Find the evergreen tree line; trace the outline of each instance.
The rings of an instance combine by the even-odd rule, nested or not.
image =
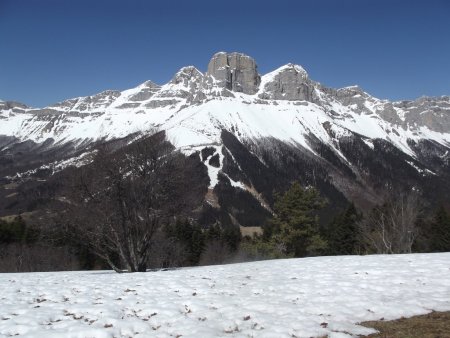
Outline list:
[[[153,261],[148,266],[155,268],[166,268],[182,266],[189,266],[219,264],[229,262],[239,247],[241,239],[241,234],[239,228],[235,227],[228,227],[224,228],[217,224],[214,224],[207,228],[203,228],[194,221],[185,219],[181,219],[164,227],[155,241],[160,243],[164,242],[169,243],[175,250],[167,250],[163,249],[159,254],[164,256],[171,255],[166,259],[158,262],[154,259],[159,255],[153,255]]]
[[[26,223],[20,215],[15,217],[12,221],[8,222],[4,220],[0,219],[0,242],[2,245],[16,243],[26,244],[30,244],[34,243],[38,240],[39,236],[39,232],[37,229],[28,227]]]
[[[72,270],[79,268],[76,257],[71,252],[68,246],[59,246],[53,245],[46,240],[43,232],[36,227],[29,226],[25,220],[19,215],[10,221],[0,220],[0,272],[21,272],[44,271]]]
[[[244,239],[241,248],[253,258],[266,258],[299,257],[326,255],[379,254],[394,253],[429,252],[441,252],[450,251],[450,215],[442,206],[437,209],[431,217],[424,217],[420,202],[414,194],[401,194],[370,210],[365,215],[352,204],[335,216],[331,222],[325,225],[320,225],[318,213],[327,203],[314,188],[304,188],[296,181],[285,193],[276,195],[273,211],[275,216],[264,226],[264,231],[262,235]]]
[[[82,245],[65,232],[48,232],[30,226],[19,216],[9,222],[0,219],[0,272],[18,272],[41,271],[109,269],[109,265],[94,254],[88,247]],[[239,248],[241,239],[240,229],[236,227],[221,228],[217,223],[205,229],[192,220],[178,218],[175,222],[167,224],[160,229],[152,241],[152,250],[148,263],[148,269],[162,269],[189,266],[219,264],[231,262]],[[120,261],[120,257],[115,257],[115,264]]]
[[[419,252],[446,252],[450,251],[450,214],[442,205],[427,217],[423,215],[419,214],[407,230],[406,236],[410,235],[409,244],[405,247],[401,242],[402,240],[398,234],[391,235],[390,239],[392,243],[391,250],[386,250],[386,245],[381,248],[374,244],[370,238],[376,238],[383,229],[375,226],[386,218],[386,209],[393,208],[388,204],[393,202],[388,202],[369,211],[368,215],[364,215],[352,204],[344,211],[338,214],[334,219],[324,230],[324,236],[328,243],[327,255],[334,255],[363,254],[380,254],[391,253],[393,254]],[[386,220],[387,224],[384,231],[388,233],[394,232],[388,227],[393,225]],[[370,227],[373,218],[378,221]]]

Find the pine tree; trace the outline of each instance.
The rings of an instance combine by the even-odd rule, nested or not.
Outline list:
[[[231,251],[235,251],[238,249],[240,241],[241,241],[242,237],[240,230],[240,228],[236,226],[227,226],[223,231],[223,239],[224,241],[230,249]]]
[[[282,247],[286,254],[297,257],[301,257],[323,253],[327,245],[326,241],[320,236],[317,211],[324,207],[325,201],[320,196],[317,190],[313,188],[303,189],[297,181],[282,195],[277,195],[274,210],[275,215],[271,223],[273,227],[273,239],[278,245]]]
[[[19,243],[28,244],[36,242],[38,238],[39,234],[38,230],[28,227],[26,223],[23,218],[19,215],[14,218],[11,222],[8,222],[0,220],[0,243]]]
[[[450,216],[442,205],[437,211],[434,218],[430,228],[430,248],[432,252],[443,252],[450,251]]]
[[[328,227],[326,235],[328,242],[328,253],[332,255],[349,255],[357,253],[357,247],[359,242],[358,237],[358,228],[357,223],[361,217],[358,213],[353,203],[344,211],[336,216]]]
[[[222,239],[223,233],[222,229],[221,228],[218,224],[212,224],[206,231],[205,236],[208,241],[216,240],[218,241]]]
[[[200,226],[194,223],[187,220],[178,219],[172,227],[168,226],[166,230],[168,237],[173,237],[179,242],[185,245],[187,255],[186,260],[189,265],[196,265],[199,261],[201,255],[204,249],[205,243],[205,237]]]

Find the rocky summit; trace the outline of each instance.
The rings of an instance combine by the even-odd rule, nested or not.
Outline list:
[[[254,94],[258,91],[261,78],[257,70],[257,66],[254,59],[246,55],[239,53],[229,53],[219,52],[213,56],[208,66],[207,76],[213,77],[217,86],[237,92],[241,92],[247,94]]]
[[[219,52],[212,56],[205,73],[192,66],[181,68],[168,83],[160,85],[148,80],[137,87],[122,91],[108,90],[91,96],[74,98],[42,108],[33,108],[18,102],[0,101],[0,215],[31,209],[18,195],[18,190],[29,184],[45,184],[54,174],[72,166],[79,166],[89,162],[98,142],[133,142],[133,134],[164,130],[173,144],[187,154],[197,154],[208,171],[210,182],[206,199],[213,213],[219,213],[231,222],[244,226],[257,226],[270,214],[274,191],[286,189],[293,180],[318,187],[322,194],[334,202],[332,209],[351,201],[363,207],[377,204],[387,188],[396,187],[400,190],[417,190],[431,201],[450,201],[450,96],[428,97],[392,102],[374,97],[359,87],[330,88],[311,79],[303,67],[293,64],[284,65],[267,74],[260,75],[255,60],[245,54]]]

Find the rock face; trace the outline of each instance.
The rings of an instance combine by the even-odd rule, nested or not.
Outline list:
[[[188,66],[180,69],[174,76],[169,83],[159,88],[151,98],[151,100],[145,103],[145,108],[149,108],[154,109],[159,108],[170,107],[174,108],[176,106],[184,103],[189,104],[194,103],[199,92],[200,94],[204,76],[200,71],[193,66]]]
[[[135,102],[139,102],[147,100],[151,98],[155,93],[159,91],[160,88],[161,87],[151,81],[147,81],[140,85],[141,89],[140,91],[135,94],[131,95],[128,100]]]
[[[52,105],[47,108],[57,111],[60,109],[71,111],[85,112],[89,112],[96,109],[103,109],[108,107],[121,95],[121,91],[111,90],[107,90],[97,94],[89,96],[76,98],[63,101]],[[46,109],[39,109],[34,111],[37,113]]]
[[[207,75],[214,77],[217,86],[230,90],[247,94],[255,94],[258,90],[261,78],[257,71],[257,66],[254,59],[244,54],[238,53],[231,53],[219,52],[214,55],[209,63],[208,68]]]
[[[10,110],[15,113],[21,113],[25,112],[26,109],[28,109],[30,108],[26,105],[18,102],[10,101],[1,101],[0,99],[0,111],[3,111]]]
[[[450,96],[442,96],[440,97],[422,97],[413,101],[403,101],[392,103],[396,107],[405,110],[405,122],[410,125],[425,126],[434,131],[441,133],[447,133],[450,129]]]
[[[172,79],[170,83],[174,84],[176,85],[181,84],[185,87],[192,87],[197,90],[199,89],[199,85],[201,82],[203,78],[203,74],[197,69],[193,66],[188,66],[180,69],[175,75]],[[192,84],[196,84],[195,86]]]
[[[300,66],[292,64],[288,64],[282,67],[268,75],[267,81],[264,85],[263,92],[258,96],[262,99],[283,100],[304,100],[314,102],[313,91],[314,93],[314,87],[309,79],[306,71]]]

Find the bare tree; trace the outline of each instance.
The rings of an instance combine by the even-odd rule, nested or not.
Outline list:
[[[59,222],[66,226],[66,232],[74,236],[83,244],[89,247],[91,251],[104,260],[117,272],[122,272],[122,266],[129,272],[146,271],[154,236],[164,224],[171,222],[175,217],[189,215],[202,201],[207,189],[208,179],[205,168],[195,156],[187,157],[178,152],[167,140],[163,131],[149,137],[145,137],[117,150],[112,150],[105,146],[101,147],[92,163],[77,170],[72,177],[72,183],[62,198],[66,203],[65,211],[61,212]]]
[[[407,193],[402,193],[396,196],[390,196],[383,205],[375,208],[363,218],[360,224],[361,235],[366,244],[377,253],[383,254],[406,253],[411,253],[414,242],[418,234],[417,221],[422,211],[422,207],[418,195],[414,192]]]

